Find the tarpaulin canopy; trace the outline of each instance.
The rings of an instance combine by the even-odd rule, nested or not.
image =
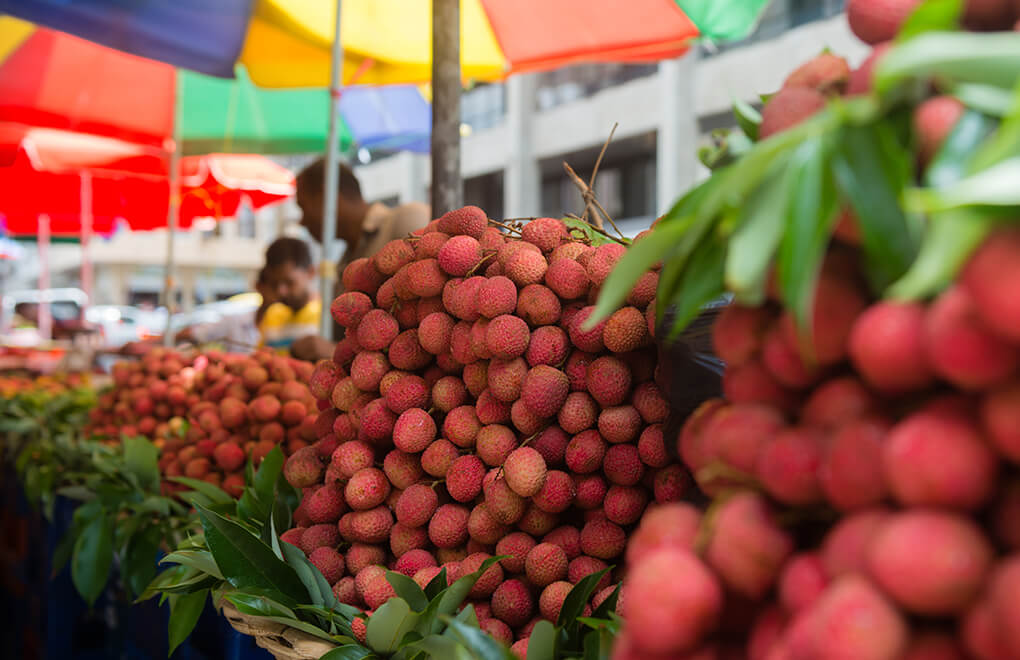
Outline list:
[[[303,153],[324,150],[329,108],[327,89],[264,90],[255,86],[240,65],[235,81],[209,77],[103,47],[80,38],[8,17],[0,17],[0,120],[101,135],[163,148],[173,133],[174,103],[179,101],[180,135],[184,155],[217,152],[250,153]],[[423,135],[428,136],[432,111],[416,86],[399,86],[391,88],[361,88],[349,90],[341,101],[341,148],[384,145],[397,151],[409,145],[420,150]]]
[[[36,235],[40,213],[49,216],[49,230],[54,236],[79,234],[85,217],[95,233],[110,234],[121,219],[132,229],[153,229],[166,227],[169,200],[168,157],[160,150],[109,138],[0,123],[0,187],[5,191],[0,200],[0,209],[6,232],[13,235]],[[187,229],[197,217],[227,218],[235,216],[244,198],[256,209],[289,197],[294,191],[294,176],[285,168],[262,156],[235,154],[213,154],[179,159],[180,189],[179,226]]]

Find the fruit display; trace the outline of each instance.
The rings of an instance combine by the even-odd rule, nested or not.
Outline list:
[[[90,412],[90,433],[111,438],[140,435],[153,440],[161,450],[159,465],[163,477],[185,477],[204,480],[238,496],[244,488],[244,467],[250,456],[255,465],[278,444],[289,454],[315,441],[316,402],[307,385],[313,364],[262,351],[250,356],[217,352],[190,353],[154,348],[137,361],[115,363],[112,373],[114,386],[99,396],[99,405]],[[172,493],[185,487],[165,480],[163,489]]]
[[[316,364],[310,391],[327,406],[314,423],[320,441],[291,455],[283,471],[290,484],[305,491],[292,528],[281,537],[305,551],[327,578],[339,600],[372,611],[394,595],[383,566],[405,574],[424,587],[445,566],[449,580],[477,569],[489,556],[506,556],[483,575],[469,594],[483,629],[518,651],[525,646],[531,629],[540,618],[554,621],[571,586],[585,576],[621,562],[628,533],[650,503],[675,501],[685,494],[690,478],[666,453],[661,427],[669,409],[655,381],[656,354],[648,323],[658,275],[653,269],[632,289],[627,306],[591,330],[584,327],[601,284],[626,248],[623,243],[568,228],[560,219],[542,218],[514,226],[495,227],[479,207],[466,207],[447,213],[414,236],[389,242],[375,257],[353,261],[342,274],[345,292],[332,303],[332,316],[347,330],[332,359]],[[596,605],[612,591],[609,573],[592,600]]]
[[[714,352],[726,362],[721,397],[706,401],[687,419],[674,446],[709,504],[703,509],[680,501],[649,510],[627,541],[623,628],[613,658],[748,658],[752,660],[945,658],[1020,659],[1015,585],[1020,584],[1020,503],[1016,468],[1020,455],[1020,230],[1015,223],[1015,202],[1000,202],[1002,180],[948,202],[950,186],[1000,159],[1017,157],[1015,100],[1000,123],[974,108],[974,98],[953,92],[988,70],[974,62],[999,58],[1003,52],[983,38],[1019,45],[1015,33],[987,36],[928,26],[946,20],[948,3],[874,0],[850,0],[847,13],[853,32],[876,48],[858,70],[828,52],[797,68],[761,110],[756,143],[681,203],[678,219],[662,220],[648,243],[673,239],[673,243],[620,266],[628,270],[686,248],[675,294],[659,288],[657,294],[683,308],[728,291],[737,299],[721,312],[713,328]],[[1018,16],[1014,2],[964,2],[963,27],[1010,30]],[[699,247],[679,247],[685,220],[714,218]],[[1010,55],[1011,74],[985,88],[1016,96],[1020,60]],[[727,200],[712,189],[739,182],[746,187]],[[768,213],[786,223],[757,234],[757,245],[747,239],[770,221]],[[608,280],[603,291],[626,286],[632,276]],[[888,44],[902,27],[919,36]],[[765,153],[780,163],[769,172],[762,164]],[[725,203],[743,204],[729,218]],[[984,131],[966,136],[977,120]]]

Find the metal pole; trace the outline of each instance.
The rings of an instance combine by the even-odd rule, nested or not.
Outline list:
[[[173,130],[173,142],[170,153],[169,172],[169,189],[167,227],[167,252],[164,289],[164,305],[167,311],[167,319],[163,337],[163,344],[168,347],[174,345],[174,338],[171,329],[175,292],[175,236],[178,225],[180,184],[179,177],[179,164],[181,145],[182,102],[180,97],[183,89],[180,76],[176,76]]]
[[[339,172],[339,155],[337,141],[343,59],[343,51],[341,39],[341,0],[337,0],[331,63],[330,105],[324,179],[322,257],[320,268],[320,293],[322,300],[322,312],[320,322],[320,335],[327,338],[331,336],[333,327],[330,307],[336,280],[336,263],[333,252],[336,236]]]
[[[433,91],[431,141],[431,169],[432,173],[431,192],[432,217],[438,217],[445,212],[463,206],[463,192],[460,169],[460,104],[461,82],[460,57],[460,0],[432,0],[432,79]]]
[[[81,227],[80,238],[82,257],[80,274],[81,286],[86,295],[86,303],[81,312],[84,321],[87,308],[92,304],[92,288],[93,274],[92,265],[89,253],[89,246],[93,229],[92,202],[92,186],[91,175],[88,170],[83,170],[80,176],[80,209]]]
[[[42,340],[47,341],[52,339],[52,316],[49,302],[50,290],[50,260],[49,256],[51,223],[50,218],[47,214],[40,214],[38,221],[38,234],[37,238],[40,263],[40,272],[38,280],[38,287],[40,291],[40,300],[37,315],[37,328]]]

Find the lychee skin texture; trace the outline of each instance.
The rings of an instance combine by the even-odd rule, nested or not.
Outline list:
[[[309,561],[318,568],[330,585],[336,584],[344,574],[344,563],[343,556],[333,548],[325,547],[319,547],[314,550],[309,557]]]
[[[563,329],[551,325],[537,328],[532,332],[528,347],[525,353],[525,357],[529,366],[547,365],[554,366],[561,365],[567,357],[569,350],[569,337]]]
[[[513,491],[522,497],[531,497],[540,491],[546,479],[547,469],[544,459],[536,450],[530,447],[522,447],[513,451],[507,458],[504,464],[504,474],[506,482]]]
[[[484,465],[478,457],[472,454],[462,456],[453,461],[446,475],[446,487],[451,497],[458,502],[469,502],[473,500],[482,492],[482,481],[486,470]]]
[[[702,562],[689,551],[678,549],[668,548],[656,551],[630,569],[627,585],[627,627],[634,640],[640,640],[641,649],[648,654],[678,654],[691,649],[716,625],[722,610],[723,594],[719,583]]]
[[[342,294],[335,299],[331,305],[331,314],[337,323],[346,328],[356,328],[366,314],[374,308],[371,299],[363,292],[350,291]]]
[[[480,314],[486,318],[493,319],[499,316],[513,313],[517,305],[517,289],[512,280],[504,276],[496,276],[487,279],[481,286],[478,293],[477,307]]]
[[[584,298],[587,294],[590,287],[590,283],[586,269],[573,259],[564,258],[552,262],[545,275],[545,284],[563,300],[568,300]]]
[[[495,555],[508,555],[499,561],[506,572],[512,574],[517,574],[525,572],[525,564],[527,555],[536,545],[536,541],[529,535],[523,532],[513,532],[498,540],[495,549]]]
[[[556,581],[565,579],[567,575],[568,561],[566,554],[560,546],[544,542],[535,546],[528,554],[525,560],[525,569],[530,582],[539,587],[544,587]]]
[[[420,527],[427,524],[438,507],[438,495],[432,488],[425,484],[419,483],[407,487],[401,494],[395,506],[396,519],[402,524],[412,527]]]
[[[575,435],[594,426],[598,418],[599,410],[598,406],[587,392],[570,392],[557,415],[558,424],[566,433]]]
[[[344,488],[337,484],[325,484],[308,497],[305,508],[311,521],[315,523],[336,522],[347,509],[344,498]]]
[[[422,347],[431,354],[438,355],[449,351],[451,335],[455,322],[448,314],[441,312],[434,312],[425,317],[419,325],[418,339]]]
[[[454,548],[461,545],[467,541],[468,537],[467,525],[470,513],[468,509],[460,505],[450,504],[444,504],[437,509],[429,524],[429,539],[439,548]]]
[[[857,37],[866,43],[873,45],[892,40],[897,34],[902,24],[921,0],[886,0],[882,2],[875,2],[871,0],[850,0],[847,4],[847,18],[851,29]]]
[[[469,593],[469,598],[488,598],[504,580],[504,572],[499,562],[495,562],[486,569],[472,587]],[[482,563],[491,557],[486,552],[472,553],[461,562],[461,575],[467,575],[480,570]]]
[[[594,306],[587,306],[577,312],[568,325],[567,329],[572,343],[580,350],[589,353],[601,353],[605,348],[603,336],[606,321],[602,321],[589,328],[587,322],[594,311]]]
[[[522,385],[521,397],[527,407],[535,414],[541,417],[546,418],[556,415],[565,401],[569,392],[569,380],[563,372],[553,367],[546,365],[539,365],[531,369],[526,376]]]
[[[975,309],[985,324],[1001,336],[1015,343],[1020,342],[1020,305],[1015,294],[1020,278],[1020,231],[1013,228],[1001,228],[992,233],[970,258],[962,273],[962,283],[973,299]]]
[[[622,555],[626,544],[626,534],[621,527],[607,520],[594,520],[585,524],[581,532],[581,549],[587,555],[606,560]]]
[[[987,392],[982,400],[980,411],[982,426],[990,442],[1000,454],[1015,463],[1020,463],[1020,386],[1015,381],[1003,387]]]
[[[648,495],[645,489],[638,487],[627,487],[613,485],[607,492],[603,506],[605,514],[610,521],[620,525],[631,525],[639,519],[644,511],[648,501]]]
[[[630,390],[631,382],[631,373],[625,362],[614,356],[604,356],[598,358],[588,365],[586,376],[587,390],[598,403],[604,407],[619,405],[624,402]]]
[[[804,87],[792,87],[780,90],[766,104],[762,111],[762,120],[759,130],[760,139],[764,139],[789,129],[820,111],[825,105],[825,97],[820,93],[812,89]]]
[[[993,549],[975,523],[961,515],[929,510],[913,510],[893,516],[875,538],[868,550],[869,573],[879,586],[899,604],[914,613],[931,616],[960,614],[972,603],[982,589],[993,558]],[[921,544],[927,549],[917,554],[916,549]]]
[[[560,319],[562,308],[560,300],[552,290],[540,284],[531,284],[524,287],[519,294],[516,315],[525,320],[530,326],[535,327],[554,324]]]
[[[846,87],[850,73],[849,65],[845,59],[830,53],[822,53],[794,70],[784,81],[783,87],[807,87],[823,93],[841,93]]]
[[[908,506],[928,506],[943,507],[963,511],[972,511],[981,507],[990,497],[996,481],[999,462],[973,422],[963,415],[947,411],[922,411],[903,419],[891,429],[883,445],[883,467],[886,481],[891,492],[898,501]]]
[[[851,511],[876,505],[886,498],[887,491],[882,465],[882,451],[890,425],[877,418],[862,418],[850,422],[839,428],[830,436],[818,474],[821,487],[828,502],[841,511]]]
[[[601,286],[613,268],[626,251],[626,247],[617,243],[607,243],[596,248],[589,261],[587,268],[588,275],[592,283],[597,286]]]
[[[556,622],[559,616],[563,603],[570,592],[574,585],[564,580],[560,580],[548,584],[543,590],[539,599],[539,610],[543,618],[552,622]]]
[[[521,239],[534,245],[544,252],[550,252],[560,244],[561,240],[568,238],[565,226],[561,220],[546,217],[544,218],[537,218],[524,225],[521,234]]]
[[[436,226],[438,231],[452,236],[461,235],[470,236],[477,239],[483,235],[488,225],[488,218],[484,210],[476,206],[470,205],[449,211],[440,217]]]
[[[573,502],[576,492],[576,488],[572,479],[567,473],[557,470],[551,470],[547,472],[545,481],[541,489],[533,497],[533,503],[542,510],[549,513],[559,513],[567,509]]]
[[[638,349],[648,341],[647,326],[643,313],[634,307],[628,306],[620,309],[613,313],[607,321],[603,331],[603,340],[606,348],[615,353],[624,353]]]
[[[603,470],[608,480],[615,485],[630,486],[637,484],[644,474],[644,465],[641,461],[637,447],[630,444],[617,444],[609,447],[603,461]]]
[[[382,471],[373,467],[368,467],[360,470],[352,476],[345,489],[345,498],[353,510],[366,510],[375,508],[384,502],[389,494],[391,485]]]
[[[994,386],[1005,382],[1016,369],[1018,362],[1017,348],[994,334],[978,317],[972,299],[961,286],[945,291],[930,307],[925,322],[925,348],[930,366],[938,375],[960,388],[976,390]]]
[[[481,247],[475,238],[463,235],[451,237],[440,249],[438,255],[439,266],[447,273],[456,277],[464,276],[481,261],[482,255]]]
[[[607,447],[605,442],[597,430],[591,429],[578,434],[568,443],[565,455],[566,464],[571,471],[578,474],[588,474],[601,468]]]
[[[436,424],[432,417],[424,410],[420,408],[411,408],[401,413],[393,426],[393,440],[396,447],[401,450],[410,453],[416,453],[424,451],[436,438],[437,430]]]
[[[486,345],[489,351],[497,359],[510,360],[522,356],[526,351],[530,338],[530,331],[526,322],[519,317],[508,315],[502,315],[491,320],[486,332]]]
[[[534,610],[534,602],[529,589],[520,579],[510,579],[499,585],[493,593],[491,601],[493,615],[514,628],[524,625],[531,617]]]
[[[532,284],[537,284],[543,281],[548,265],[544,256],[538,251],[520,249],[505,264],[505,275],[519,287],[523,287]]]
[[[525,502],[522,497],[512,490],[505,479],[497,479],[483,487],[485,498],[485,504],[494,518],[503,524],[513,524],[519,521],[524,514]]]
[[[398,321],[382,309],[373,309],[365,314],[358,326],[357,333],[357,339],[360,346],[366,350],[381,350],[388,347],[400,332]]]

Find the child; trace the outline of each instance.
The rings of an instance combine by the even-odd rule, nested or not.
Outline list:
[[[270,303],[266,308],[258,327],[261,335],[261,344],[286,354],[295,340],[318,333],[321,313],[321,302],[312,289],[316,273],[308,246],[297,238],[282,237],[277,239],[266,249],[265,284],[264,294]]]

